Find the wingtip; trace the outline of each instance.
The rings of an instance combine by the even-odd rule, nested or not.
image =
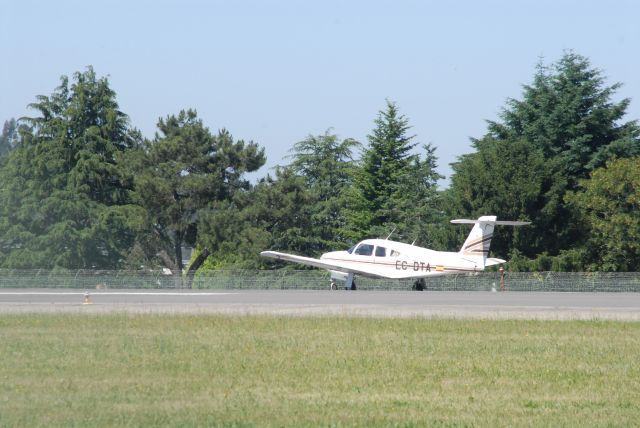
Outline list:
[[[279,259],[279,260],[283,258],[283,253],[280,253],[276,251],[272,251],[268,250],[270,251],[262,251],[260,254],[261,256],[270,258]]]

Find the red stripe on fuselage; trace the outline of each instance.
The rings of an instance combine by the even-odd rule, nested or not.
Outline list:
[[[429,266],[430,269],[427,271],[436,271],[436,265],[428,262],[419,262],[415,261],[411,262],[404,260],[397,260],[391,263],[384,263],[373,261],[353,260],[347,259],[329,258],[328,257],[320,260],[327,260],[343,262],[386,266],[395,268],[392,270],[402,270],[425,271],[426,269],[422,268],[414,269],[414,264],[418,262],[418,266]],[[475,272],[479,271],[475,268],[458,267],[454,266],[438,265],[439,266],[444,266],[444,269],[448,271]],[[396,267],[398,262],[400,263],[405,262],[406,264],[406,269],[399,269]]]

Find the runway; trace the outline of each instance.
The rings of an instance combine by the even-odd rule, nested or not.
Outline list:
[[[640,321],[640,293],[592,293],[498,292],[441,292],[373,291],[227,290],[214,291],[174,290],[93,290],[85,300],[85,291],[66,289],[1,289],[0,294],[0,314],[13,313],[81,313],[94,314],[114,312],[142,313],[207,314],[260,314],[298,316],[322,316],[331,315],[346,316],[448,318],[506,319],[596,319]]]

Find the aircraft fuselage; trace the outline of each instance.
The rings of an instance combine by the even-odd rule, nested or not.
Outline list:
[[[434,276],[448,274],[456,272],[475,272],[483,269],[473,260],[462,259],[459,253],[435,251],[398,242],[379,239],[368,239],[361,242],[348,251],[336,251],[325,253],[320,257],[322,261],[353,264],[369,272],[370,277],[398,278],[422,276]]]

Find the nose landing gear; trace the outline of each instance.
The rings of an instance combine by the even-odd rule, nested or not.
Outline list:
[[[345,283],[345,290],[354,290],[358,289],[356,287],[355,281],[352,280],[350,286]],[[337,290],[337,286],[336,282],[332,280],[330,283],[330,290]]]
[[[344,283],[344,290],[356,290],[356,286],[353,273],[349,273],[337,271],[330,271],[330,284],[329,286],[330,290],[337,290],[338,286],[337,287],[338,282]]]

